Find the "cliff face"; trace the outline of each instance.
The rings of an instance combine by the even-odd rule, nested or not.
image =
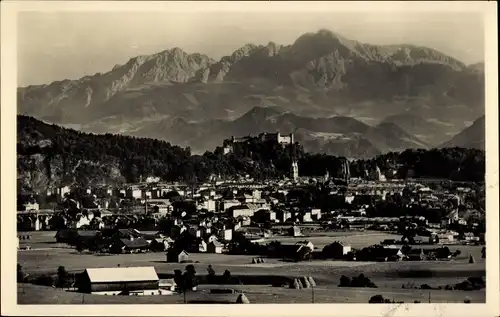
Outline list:
[[[84,138],[77,132],[64,129],[55,125],[48,125],[29,117],[18,116],[17,124],[17,189],[19,193],[28,192],[36,192],[41,193],[49,189],[53,189],[67,185],[84,184],[96,185],[101,184],[114,184],[126,181],[121,172],[117,159],[110,156],[95,157],[82,155],[84,151],[83,147],[76,146]]]

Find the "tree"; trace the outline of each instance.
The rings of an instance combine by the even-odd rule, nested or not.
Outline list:
[[[54,280],[52,276],[48,274],[43,274],[45,275],[42,275],[37,278],[36,277],[35,284],[38,285],[49,286],[53,286],[54,284]]]
[[[182,276],[182,283],[181,283],[184,296],[184,303],[186,303],[186,293],[189,292],[193,291],[196,286],[198,285],[198,281],[196,275],[196,271],[193,265],[192,264],[185,266],[185,271]]]
[[[213,283],[214,282],[214,278],[216,274],[214,268],[213,270],[212,265],[208,265],[207,272],[207,280],[209,283]]]
[[[25,275],[22,267],[20,264],[17,264],[17,282],[19,283],[24,282]]]
[[[369,299],[369,303],[384,303],[385,300],[384,299],[382,295],[375,295],[373,296]]]
[[[78,241],[76,244],[76,250],[81,253],[84,249],[84,247],[82,243]]]
[[[56,285],[59,287],[63,287],[67,286],[68,282],[68,274],[64,266],[59,266],[57,272],[57,280]]]
[[[412,247],[410,245],[406,244],[404,244],[401,249],[402,253],[405,255],[406,255],[411,251]]]
[[[226,269],[223,274],[223,277],[224,283],[229,284],[231,280],[231,275],[230,271]]]
[[[175,270],[174,271],[174,281],[179,289],[180,290],[182,291],[183,283],[183,278],[182,271],[177,269]]]
[[[340,279],[340,282],[339,287],[349,287],[351,283],[351,279],[348,277],[344,275],[342,275]]]

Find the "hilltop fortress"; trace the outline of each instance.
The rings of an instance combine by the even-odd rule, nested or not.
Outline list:
[[[294,138],[294,134],[292,133],[283,136],[280,132],[274,133],[267,133],[265,132],[258,135],[258,138],[263,142],[269,141],[273,141],[279,144],[286,145],[290,145],[295,143]],[[223,144],[224,154],[233,153],[233,143],[244,143],[248,141],[254,137],[248,136],[237,138],[232,135],[231,139],[224,140]]]

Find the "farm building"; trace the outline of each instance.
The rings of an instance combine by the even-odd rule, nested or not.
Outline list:
[[[201,240],[198,247],[198,252],[207,252],[207,243],[205,241]]]
[[[418,235],[413,238],[414,242],[414,244],[427,244],[431,243],[431,237],[429,236],[422,236]]]
[[[341,258],[343,257],[351,251],[351,246],[346,243],[337,241],[336,241],[328,245],[323,248],[323,255],[328,258]]]
[[[225,229],[220,231],[219,235],[222,241],[223,240],[230,241],[232,240],[232,236],[233,230],[231,229]]]
[[[210,253],[216,253],[221,254],[222,252],[222,247],[223,247],[221,243],[217,241],[211,241],[207,246],[207,252]]]
[[[115,240],[111,248],[114,254],[115,253],[132,253],[143,252],[148,251],[150,246],[146,239],[140,238],[136,238],[138,239],[127,240],[129,239],[119,239]]]
[[[107,295],[154,295],[161,294],[159,287],[159,279],[154,267],[116,267],[112,268],[89,268],[84,271],[77,282],[79,292],[94,294]]]
[[[166,261],[172,263],[178,262],[179,263],[183,263],[188,261],[189,259],[189,253],[184,250],[180,251],[181,252],[177,251],[176,250],[171,248],[171,249],[168,250],[166,254]]]
[[[377,252],[375,252],[375,260],[378,261],[399,261],[403,256],[403,254],[400,248],[384,248],[380,249],[377,249]]]
[[[301,227],[295,226],[294,226],[289,229],[289,235],[290,235],[294,237],[302,236],[302,234],[300,228]]]
[[[398,261],[404,256],[400,248],[396,247],[371,246],[363,249],[356,253],[356,259],[362,261]]]
[[[73,229],[60,229],[62,230],[58,230],[55,236],[57,242],[60,243],[66,243],[72,245],[76,244],[78,240],[84,240],[89,237],[95,237],[97,232],[93,230],[89,231],[84,231]]]
[[[300,241],[296,243],[296,245],[300,245],[302,247],[307,247],[311,249],[312,250],[314,250],[314,244],[311,242],[306,240],[304,241]]]
[[[438,243],[443,244],[448,244],[453,242],[454,240],[454,236],[452,234],[446,233],[442,233],[437,235]]]
[[[424,253],[423,249],[411,249],[406,256],[406,259],[410,261],[420,261],[425,259],[426,257],[425,253]]]
[[[169,239],[172,240],[169,238],[154,238],[150,243],[150,249],[153,251],[165,251],[169,249],[173,242],[170,242]]]
[[[181,263],[188,261],[189,257],[189,254],[185,251],[183,251],[178,254],[178,262]]]

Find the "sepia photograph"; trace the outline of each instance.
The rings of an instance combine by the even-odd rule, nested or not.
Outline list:
[[[455,312],[471,316],[499,315],[498,176],[498,119],[496,2],[337,3],[333,2],[78,2],[8,1],[2,4],[2,269],[2,293],[9,293],[9,315],[29,309],[29,314],[82,314],[88,307],[118,305],[122,313],[133,314],[133,305],[158,304],[192,309],[182,316],[196,316],[196,307],[217,307],[228,314],[294,314],[295,306],[260,306],[261,312],[228,304],[354,304],[351,313],[365,306],[364,315],[390,314],[391,307],[403,307],[395,315],[422,307],[437,313],[435,304],[463,304]],[[301,305],[303,313],[318,311],[330,316],[334,307]],[[174,314],[163,307],[157,314]]]

